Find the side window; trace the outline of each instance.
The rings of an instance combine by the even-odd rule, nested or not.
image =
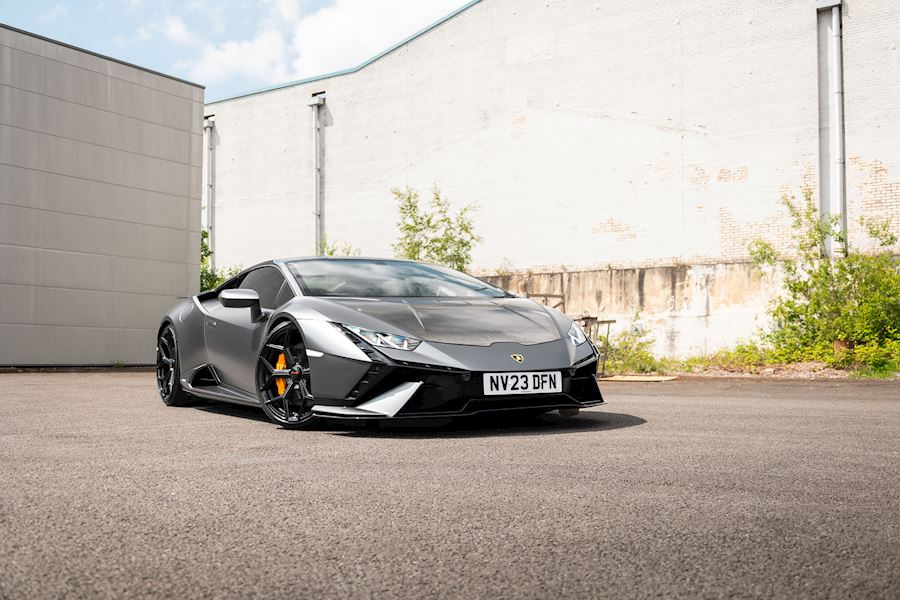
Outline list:
[[[238,288],[245,275],[238,275],[222,283],[217,289],[221,290]]]
[[[276,298],[275,303],[275,307],[281,306],[292,298],[293,298],[294,294],[289,284],[286,281],[282,286],[281,290]]]
[[[283,283],[284,279],[280,272],[274,267],[263,267],[249,272],[244,278],[239,287],[242,289],[250,289],[254,290],[259,294],[261,308],[272,309],[276,307],[276,299]]]

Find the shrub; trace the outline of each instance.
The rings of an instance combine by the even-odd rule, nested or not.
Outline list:
[[[474,233],[474,228],[469,213],[474,209],[473,205],[464,206],[455,215],[451,213],[450,204],[437,187],[433,189],[429,206],[423,206],[417,191],[408,187],[404,190],[395,188],[391,191],[399,205],[400,218],[398,222],[400,237],[393,247],[398,257],[413,260],[419,260],[446,266],[464,272],[471,263],[471,252],[475,244],[482,240]]]
[[[200,292],[214,289],[226,280],[232,277],[240,272],[240,267],[233,267],[225,269],[214,269],[211,264],[211,258],[213,254],[208,243],[209,232],[205,230],[201,230],[201,258],[200,281]]]
[[[835,365],[849,366],[856,363],[872,366],[880,361],[900,337],[900,261],[890,251],[898,238],[890,232],[889,223],[860,219],[868,232],[878,243],[878,251],[871,253],[861,252],[850,246],[840,229],[837,217],[821,218],[812,198],[812,191],[806,188],[800,203],[789,197],[781,199],[792,220],[794,255],[787,257],[779,255],[770,244],[756,240],[750,247],[751,256],[757,265],[781,263],[784,271],[784,295],[773,302],[770,312],[774,326],[764,339],[772,345],[771,358],[777,362],[794,362],[804,360],[822,360]],[[824,249],[829,240],[846,250],[830,258],[824,256]],[[848,350],[835,352],[834,341],[847,342]]]
[[[633,328],[618,334],[610,340],[607,356],[606,368],[608,372],[617,373],[647,373],[659,370],[659,364],[651,349],[655,341],[647,332]],[[604,341],[598,341],[598,348],[604,348]]]
[[[862,367],[857,371],[860,376],[869,376],[882,377],[889,376],[900,371],[900,340],[888,340],[880,344],[874,343],[865,344],[855,347],[852,353],[854,361]]]
[[[771,363],[771,357],[768,349],[757,344],[749,342],[739,343],[735,348],[721,350],[712,355],[711,363],[726,370],[735,371],[739,371],[756,368]]]
[[[358,256],[361,254],[361,250],[353,246],[349,243],[341,243],[337,242],[333,243],[329,242],[326,235],[319,243],[318,252],[319,256]]]
[[[690,356],[682,359],[664,358],[659,361],[659,370],[670,373],[699,372],[711,369],[719,369],[732,372],[755,372],[765,365],[771,364],[772,360],[770,350],[766,347],[753,342],[743,342],[731,349],[723,349],[708,355]]]

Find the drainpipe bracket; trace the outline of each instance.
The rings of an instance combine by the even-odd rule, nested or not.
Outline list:
[[[836,6],[841,6],[843,0],[816,0],[815,6],[817,11],[826,10],[832,8]]]

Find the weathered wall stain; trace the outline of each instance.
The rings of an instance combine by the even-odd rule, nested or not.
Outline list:
[[[684,356],[709,353],[735,344],[752,336],[767,323],[766,307],[780,288],[780,273],[768,272],[763,276],[748,262],[702,265],[680,265],[627,269],[605,269],[578,271],[519,272],[480,276],[485,280],[519,295],[533,297],[550,305],[562,304],[558,307],[569,315],[587,314],[617,321],[613,332],[627,330],[636,324],[655,339],[654,351],[659,355]]]

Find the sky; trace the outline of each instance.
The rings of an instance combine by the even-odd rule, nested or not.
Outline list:
[[[161,72],[205,85],[207,102],[270,86],[355,66],[462,6],[468,0],[0,0],[0,19],[2,23]]]

